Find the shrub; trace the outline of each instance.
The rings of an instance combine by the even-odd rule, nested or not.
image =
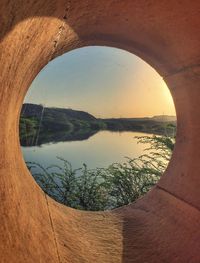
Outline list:
[[[85,163],[80,169],[73,169],[71,164],[63,158],[57,157],[60,162],[61,160],[62,165],[52,165],[46,168],[37,163],[29,162],[27,164],[35,179],[44,191],[53,198],[59,202],[71,207],[83,210],[90,210],[94,211],[110,209],[129,204],[149,191],[157,182],[165,170],[171,157],[172,152],[174,147],[175,139],[167,136],[145,136],[141,137],[137,137],[138,143],[142,143],[149,146],[145,150],[148,152],[134,159],[126,157],[125,162],[121,164],[119,163],[114,163],[106,168],[89,169]]]

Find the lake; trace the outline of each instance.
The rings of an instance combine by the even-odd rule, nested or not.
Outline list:
[[[104,168],[115,162],[123,163],[125,161],[125,157],[129,157],[132,158],[137,157],[144,153],[144,149],[149,145],[140,144],[136,143],[139,141],[134,136],[152,136],[148,134],[136,132],[121,132],[99,131],[99,132],[85,140],[77,141],[67,141],[54,143],[42,144],[39,146],[21,146],[22,150],[25,161],[31,162],[35,162],[39,163],[45,167],[54,164],[62,164],[56,157],[61,157],[67,160],[71,163],[73,168],[80,168],[83,163],[87,164],[88,168]]]

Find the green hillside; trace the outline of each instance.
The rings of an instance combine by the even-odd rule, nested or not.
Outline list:
[[[132,131],[166,135],[174,135],[176,127],[176,120],[170,121],[162,121],[165,119],[160,117],[155,116],[151,118],[126,118],[98,119],[86,112],[69,109],[44,107],[42,105],[30,104],[24,104],[22,108],[20,120],[20,135],[21,145],[30,145],[41,144],[51,142],[66,141],[83,140],[87,139],[96,133],[101,130],[106,130],[115,132]]]

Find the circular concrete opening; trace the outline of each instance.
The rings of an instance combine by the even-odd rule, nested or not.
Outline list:
[[[113,209],[134,202],[154,187],[166,169],[171,158],[175,142],[176,126],[175,108],[169,91],[164,81],[153,68],[138,57],[121,49],[99,46],[92,46],[74,50],[63,55],[50,62],[39,74],[33,82],[25,98],[20,117],[20,139],[23,153],[29,170],[36,181],[46,193],[57,201],[68,206],[82,210],[99,211]]]
[[[97,262],[101,263],[142,262],[200,262],[199,247],[200,234],[199,221],[200,198],[199,191],[200,184],[199,175],[200,169],[199,158],[200,154],[199,139],[200,126],[199,121],[200,108],[199,99],[199,54],[200,40],[199,13],[200,5],[199,1],[157,1],[153,4],[149,1],[51,1],[21,1],[19,6],[14,0],[8,1],[2,0],[0,11],[2,20],[0,34],[1,65],[0,90],[1,127],[0,140],[0,174],[1,218],[0,231],[1,235],[0,252],[2,262]],[[29,174],[21,155],[18,132],[18,122],[23,99],[30,84],[41,69],[53,58],[75,48],[86,45],[106,45],[122,48],[140,56],[157,70],[164,79],[172,92],[177,111],[178,129],[176,144],[171,162],[162,178],[154,189],[135,203],[113,211],[93,213],[74,210],[58,204],[42,192]]]

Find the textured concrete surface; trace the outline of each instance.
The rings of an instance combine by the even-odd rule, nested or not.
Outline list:
[[[184,0],[180,1],[168,0],[85,0],[81,1],[51,0],[1,0],[0,9],[0,134],[0,262],[10,263],[37,262],[68,262],[72,263],[95,262],[101,263],[136,262],[196,263],[200,262],[200,137],[200,88],[200,2]],[[178,130],[176,147],[168,169],[156,187],[143,198],[131,205],[109,212],[83,212],[64,207],[46,196],[36,184],[29,173],[24,162],[20,148],[18,131],[19,115],[22,103],[30,84],[42,68],[53,58],[75,48],[87,45],[103,45],[119,47],[138,55],[155,68],[165,79],[173,95],[178,117]]]

